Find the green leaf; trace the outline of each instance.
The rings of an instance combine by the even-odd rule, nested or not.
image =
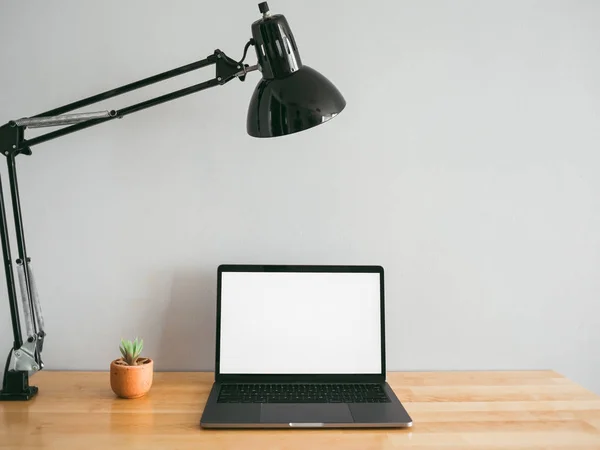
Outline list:
[[[137,360],[140,356],[142,352],[143,348],[143,339],[136,337],[133,341],[121,339],[120,351],[123,356],[123,359],[130,365],[135,365]]]

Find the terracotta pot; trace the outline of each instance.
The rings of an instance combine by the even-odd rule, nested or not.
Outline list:
[[[122,358],[120,358],[111,362],[110,369],[110,381],[112,390],[117,396],[130,399],[142,397],[150,390],[153,380],[153,361],[149,358],[141,358],[144,360],[142,364],[134,366],[130,366],[125,364]]]

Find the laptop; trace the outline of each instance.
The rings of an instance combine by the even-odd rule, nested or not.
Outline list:
[[[242,428],[411,427],[412,419],[386,381],[384,310],[384,269],[380,266],[220,265],[217,274],[216,354],[215,379],[200,421],[202,428]]]

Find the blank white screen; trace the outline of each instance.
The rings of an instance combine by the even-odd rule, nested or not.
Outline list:
[[[366,374],[381,373],[380,275],[376,273],[308,273],[262,272],[222,272],[221,292],[220,372],[227,374]]]

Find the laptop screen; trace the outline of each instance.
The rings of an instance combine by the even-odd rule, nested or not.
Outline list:
[[[376,272],[244,271],[222,271],[221,276],[220,309],[220,374],[378,374],[382,373],[381,324],[382,298],[380,272]]]

